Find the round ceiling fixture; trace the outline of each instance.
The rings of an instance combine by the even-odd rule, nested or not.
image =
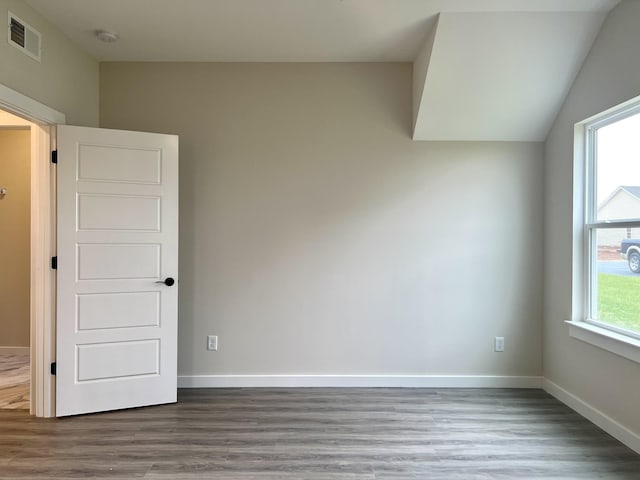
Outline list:
[[[102,30],[96,30],[95,33],[96,37],[103,42],[108,43],[112,43],[117,41],[119,36],[115,33],[110,31]]]

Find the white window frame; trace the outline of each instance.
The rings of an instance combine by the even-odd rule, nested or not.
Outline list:
[[[640,113],[640,96],[626,102],[587,119],[575,125],[574,145],[573,224],[573,283],[572,318],[568,322],[571,336],[636,362],[640,363],[640,336],[593,318],[591,312],[597,310],[597,277],[592,271],[597,256],[596,233],[598,229],[625,228],[640,228],[640,218],[636,219],[597,221],[596,148],[596,133],[598,129]]]

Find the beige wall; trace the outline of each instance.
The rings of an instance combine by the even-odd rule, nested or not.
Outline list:
[[[640,41],[640,2],[624,1],[609,15],[552,129],[546,144],[545,275],[544,371],[547,378],[639,435],[640,431],[640,416],[638,410],[640,403],[640,365],[593,346],[569,337],[568,327],[562,322],[571,318],[572,282],[572,192],[573,132],[574,124],[640,94],[640,57],[636,51]]]
[[[8,129],[0,127],[0,187],[7,188],[7,194],[0,201],[0,347],[28,347],[30,343],[29,339],[30,305],[30,129]]]
[[[107,63],[101,64],[101,127],[180,134],[180,265],[179,374],[380,374],[541,375],[542,145],[519,143],[428,143],[411,141],[412,101],[411,64],[265,64]],[[219,352],[206,352],[206,334],[219,334]],[[506,353],[493,353],[493,337],[506,336]]]
[[[40,64],[9,44],[6,39],[6,30],[3,30],[0,45],[0,83],[65,114],[67,124],[97,126],[98,122],[99,73],[98,62],[72,44],[69,39],[24,2],[19,0],[0,0],[0,17],[6,22],[8,10],[42,33],[42,51]]]

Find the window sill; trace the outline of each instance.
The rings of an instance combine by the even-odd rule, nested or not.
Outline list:
[[[639,340],[580,321],[566,321],[569,327],[570,336],[615,354],[640,364],[640,340]]]

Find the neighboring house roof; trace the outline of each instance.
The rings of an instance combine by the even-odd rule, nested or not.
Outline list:
[[[640,201],[640,186],[618,186],[615,190],[598,205],[598,210],[602,209],[608,203],[620,192],[623,191],[628,194],[635,198],[636,200]]]
[[[624,190],[640,200],[640,186],[620,186],[619,188]]]

